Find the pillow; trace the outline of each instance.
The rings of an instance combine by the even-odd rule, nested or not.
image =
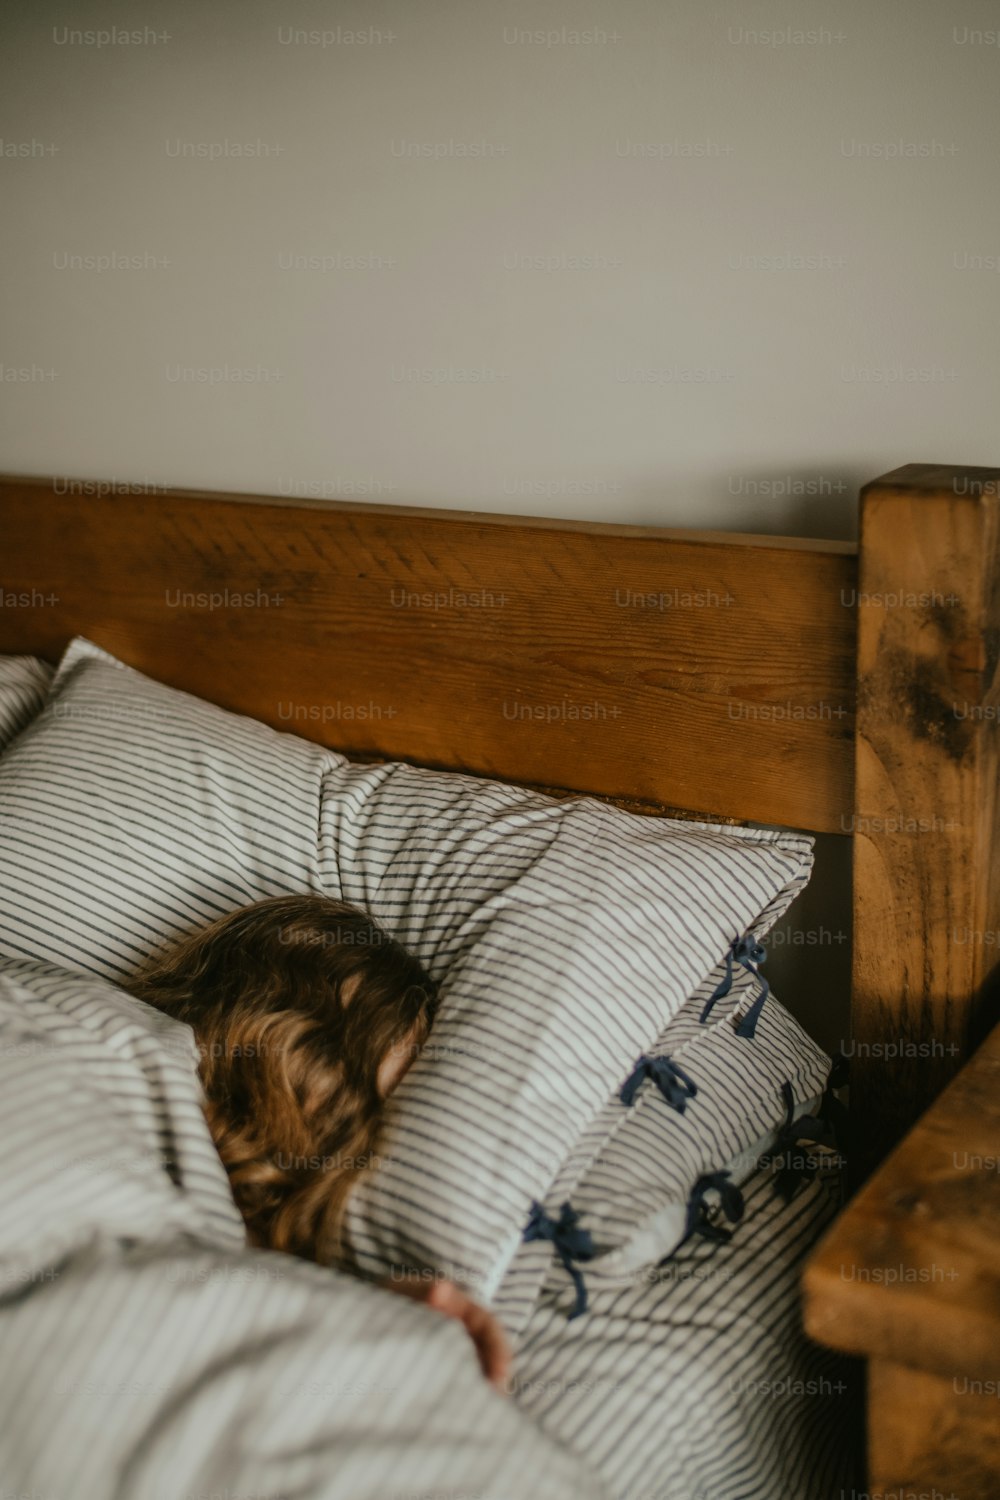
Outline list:
[[[322,773],[340,762],[337,754],[154,682],[82,638],[68,647],[52,681],[48,703],[0,760],[0,885],[6,896],[0,923],[0,955],[47,960],[74,971],[116,979],[130,974],[154,947],[250,902],[277,894],[321,890],[317,836]]]
[[[573,1269],[590,1281],[625,1281],[673,1252],[687,1235],[689,1215],[698,1209],[699,1184],[707,1177],[727,1172],[729,1184],[739,1186],[773,1145],[791,1107],[797,1117],[819,1108],[832,1061],[775,998],[752,963],[745,969],[726,960],[712,971],[644,1053],[644,1060],[665,1059],[671,1066],[632,1066],[581,1136],[533,1217],[533,1226],[558,1237],[527,1239],[520,1245],[495,1298],[495,1307],[511,1334],[522,1332],[559,1251],[575,1247],[585,1252]],[[755,926],[762,934],[779,916],[776,902]],[[718,1197],[723,1181],[702,1191],[709,1202]]]
[[[440,1006],[429,1044],[392,1096],[385,1149],[376,1170],[361,1182],[349,1200],[347,1225],[351,1251],[363,1271],[384,1276],[401,1266],[432,1270],[465,1283],[484,1302],[492,1298],[520,1241],[533,1200],[542,1198],[586,1127],[617,1084],[735,939],[767,912],[773,921],[808,879],[812,842],[802,836],[636,816],[588,799],[557,801],[526,789],[395,764],[372,767],[341,765],[324,776],[323,847],[329,879],[343,898],[362,906],[420,957],[440,986]]]
[[[28,656],[0,656],[0,753],[4,750],[15,737],[40,711],[44,705],[53,670],[49,664],[40,658]]]
[[[593,1255],[581,1268],[595,1284],[627,1281],[672,1255],[689,1234],[697,1230],[726,1235],[743,1214],[738,1189],[774,1152],[786,1122],[819,1112],[831,1069],[831,1060],[771,995],[761,1009],[753,1040],[740,1037],[729,1018],[705,1029],[703,1034],[679,1043],[667,1033],[653,1052],[673,1065],[665,1074],[670,1100],[648,1079],[630,1108],[615,1100],[621,1119],[571,1197],[579,1226],[589,1234]],[[672,1068],[680,1068],[697,1093],[671,1086]]]

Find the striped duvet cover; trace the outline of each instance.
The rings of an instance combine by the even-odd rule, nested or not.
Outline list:
[[[480,1376],[473,1346],[461,1326],[392,1293],[281,1254],[243,1249],[243,1230],[200,1112],[189,1032],[106,985],[33,964],[6,964],[0,974],[0,1348],[0,1495],[28,1500],[521,1500],[526,1496],[594,1500],[603,1493],[598,1479]]]
[[[822,1500],[842,1489],[848,1390],[833,1358],[807,1344],[798,1329],[796,1282],[800,1261],[836,1206],[832,1186],[816,1180],[784,1207],[764,1172],[747,1187],[747,1216],[730,1244],[694,1240],[629,1286],[593,1290],[588,1317],[566,1322],[566,1276],[555,1264],[517,1348],[512,1401],[487,1387],[464,1331],[433,1312],[356,1280],[285,1256],[243,1249],[243,1229],[201,1115],[191,1033],[100,980],[69,976],[52,966],[7,962],[0,971],[0,1127],[5,1148],[0,1193],[0,1492],[42,1500],[555,1500],[604,1496],[623,1500]]]

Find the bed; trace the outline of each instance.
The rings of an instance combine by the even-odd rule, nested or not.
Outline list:
[[[78,633],[155,679],[368,762],[392,758],[610,801],[640,816],[746,821],[851,838],[853,853],[851,1156],[856,1194],[809,1255],[803,1278],[803,1325],[815,1341],[867,1361],[867,1486],[872,1493],[940,1490],[971,1500],[996,1494],[995,1350],[1000,1344],[1000,1118],[995,990],[990,973],[998,922],[996,676],[999,629],[996,470],[909,464],[863,487],[859,545],[197,492],[120,493],[121,487],[9,478],[0,482],[0,531],[5,539],[0,651],[55,659]],[[524,1401],[543,1420],[545,1365],[559,1357],[536,1322],[523,1343],[541,1392]],[[562,1432],[586,1410],[576,1399],[551,1415]]]

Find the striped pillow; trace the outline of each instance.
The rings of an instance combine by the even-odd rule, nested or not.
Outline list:
[[[567,1201],[576,1217],[572,1227],[590,1237],[593,1256],[579,1260],[574,1267],[593,1288],[631,1280],[673,1253],[688,1234],[701,1180],[721,1171],[733,1186],[741,1186],[775,1148],[791,1102],[796,1118],[819,1109],[832,1061],[770,993],[757,1014],[752,1036],[740,1036],[736,1029],[760,996],[761,983],[747,971],[733,980],[731,995],[705,1009],[728,973],[724,962],[711,972],[646,1053],[646,1057],[668,1059],[681,1070],[673,1080],[669,1069],[664,1091],[652,1077],[643,1081],[627,1105],[616,1088],[569,1156],[544,1201],[549,1220],[559,1221]],[[570,1276],[556,1269],[552,1242],[523,1242],[500,1288],[495,1308],[512,1334],[523,1331],[547,1277],[560,1274],[572,1302]],[[713,1206],[718,1193],[709,1187],[705,1207]]]
[[[608,1095],[731,944],[767,910],[776,919],[809,876],[812,842],[802,836],[636,816],[590,800],[557,801],[518,787],[400,765],[340,766],[324,777],[323,856],[343,898],[362,906],[421,958],[440,985],[440,1008],[429,1043],[393,1096],[385,1151],[378,1169],[359,1185],[349,1205],[348,1228],[353,1254],[364,1271],[385,1276],[400,1266],[427,1268],[466,1283],[483,1301],[492,1298],[519,1243],[533,1199],[541,1198]]]
[[[116,979],[129,975],[160,942],[185,934],[244,904],[283,893],[321,890],[317,833],[322,774],[342,759],[330,751],[154,682],[82,638],[69,646],[52,681],[48,703],[0,760],[0,888],[6,893],[0,923],[0,955],[46,960],[71,970]]]
[[[0,656],[0,753],[43,708],[53,672],[51,666],[40,658],[28,656]]]

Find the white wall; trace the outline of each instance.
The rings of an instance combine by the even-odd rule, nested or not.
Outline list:
[[[570,516],[850,535],[858,482],[908,459],[995,463],[1000,236],[1000,9],[990,0],[735,4],[725,0],[514,3],[467,0],[319,4],[266,0],[167,0],[155,5],[5,0],[0,108],[3,266],[9,290],[0,330],[2,469],[271,492],[317,493]],[[72,33],[115,25],[149,33],[142,44],[78,42]],[[74,269],[71,257],[138,257],[142,269]],[[282,268],[288,257],[314,256],[329,269]],[[293,41],[294,32],[327,29],[327,44]]]

